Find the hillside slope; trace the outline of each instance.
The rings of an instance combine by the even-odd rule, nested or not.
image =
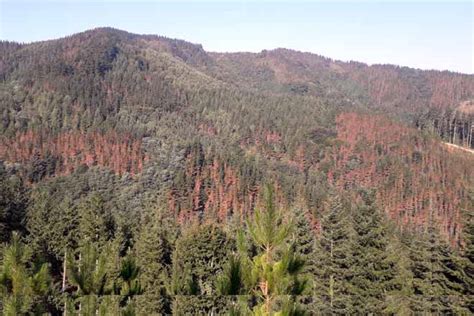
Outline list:
[[[445,234],[458,241],[462,227],[461,212],[469,206],[466,197],[474,184],[474,158],[468,154],[450,152],[444,149],[441,139],[474,149],[474,113],[465,110],[466,104],[474,99],[474,76],[447,72],[425,71],[386,65],[369,66],[354,62],[346,63],[312,54],[280,49],[258,53],[208,53],[199,45],[157,36],[132,34],[109,28],[100,28],[60,39],[23,45],[5,42],[0,43],[0,156],[10,173],[16,173],[35,188],[54,187],[63,182],[54,193],[59,198],[68,194],[66,189],[76,191],[78,199],[97,189],[124,211],[136,213],[149,201],[159,199],[181,221],[198,218],[226,221],[235,215],[251,213],[263,183],[271,181],[277,184],[279,200],[282,205],[302,205],[316,226],[328,194],[334,190],[355,198],[360,189],[376,189],[378,202],[397,223],[423,225],[434,213]],[[110,190],[110,182],[114,183],[115,190]]]

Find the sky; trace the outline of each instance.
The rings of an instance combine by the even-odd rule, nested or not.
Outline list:
[[[386,63],[425,69],[448,70],[474,74],[474,1],[459,2],[425,1],[418,2],[356,1],[337,2],[333,1],[197,1],[105,0],[101,1],[77,0],[0,0],[0,39],[22,42],[29,42],[57,38],[101,26],[109,26],[139,34],[156,34],[202,44],[205,50],[221,52],[249,51],[254,52],[281,47],[310,52],[345,61],[353,60],[369,63]]]

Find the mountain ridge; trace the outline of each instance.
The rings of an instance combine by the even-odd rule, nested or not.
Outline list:
[[[107,26],[101,26],[90,29],[51,39],[28,42],[20,42],[13,40],[0,40],[0,42],[23,46],[41,43],[52,42],[70,38],[79,35],[96,32],[109,33],[107,34],[115,33],[134,38],[155,39],[159,39],[167,41],[174,41],[193,45],[203,50],[209,54],[220,55],[246,54],[249,55],[257,55],[268,52],[281,51],[288,51],[301,54],[310,55],[321,58],[330,60],[337,63],[352,63],[367,67],[375,67],[406,68],[418,71],[427,72],[437,72],[471,76],[474,75],[470,73],[450,70],[446,69],[425,69],[398,64],[384,63],[368,63],[350,59],[348,60],[336,59],[322,55],[316,52],[282,47],[277,47],[270,49],[263,49],[259,52],[245,51],[234,51],[230,52],[218,51],[206,51],[203,47],[203,45],[192,41],[180,39],[152,33],[135,33],[126,31],[118,28]]]
[[[24,45],[0,42],[0,158],[11,173],[17,175],[34,187],[47,187],[64,181],[82,188],[78,192],[87,192],[87,187],[107,188],[97,177],[124,185],[115,193],[107,193],[123,203],[125,209],[133,214],[140,213],[140,205],[156,194],[181,222],[208,217],[224,222],[234,214],[247,214],[253,211],[263,183],[269,179],[277,184],[282,205],[303,204],[305,211],[317,221],[332,190],[355,199],[359,189],[378,190],[377,201],[396,223],[424,225],[433,208],[443,233],[455,242],[459,239],[462,226],[460,210],[468,205],[467,196],[473,181],[472,155],[459,157],[442,150],[441,140],[474,149],[474,116],[469,110],[470,100],[474,98],[474,76],[389,66],[368,66],[362,63],[344,63],[313,54],[280,49],[255,53],[208,53],[198,44],[152,35],[138,35],[109,28],[99,28],[59,39]]]

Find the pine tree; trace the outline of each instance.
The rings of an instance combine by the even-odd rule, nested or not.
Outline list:
[[[229,259],[224,268],[222,273],[217,280],[217,290],[220,295],[243,295],[247,293],[245,285],[244,276],[243,278],[244,273],[243,268],[238,256],[234,254],[232,254]]]
[[[0,243],[8,242],[12,232],[14,231],[25,232],[24,223],[26,212],[28,197],[28,192],[19,178],[13,177],[9,178],[3,168],[3,163],[0,161]]]
[[[305,262],[305,266],[302,272],[312,276],[313,276],[315,272],[316,238],[315,230],[311,226],[308,219],[306,212],[301,209],[296,209],[295,214],[294,227],[293,232],[291,237],[291,241],[295,244],[295,248],[296,254],[302,258]]]
[[[470,311],[474,313],[474,219],[471,219],[465,228],[466,241],[466,245],[464,251],[464,259],[465,257],[464,266],[464,273],[466,277],[466,290],[465,294],[467,299],[467,305]]]
[[[363,203],[356,208],[354,215],[354,228],[356,233],[354,253],[354,265],[352,269],[354,274],[351,280],[351,285],[353,292],[352,296],[354,308],[356,313],[368,313],[381,314],[387,307],[387,297],[391,295],[400,289],[400,285],[397,281],[398,255],[392,251],[391,245],[393,236],[389,230],[387,220],[384,215],[375,205],[372,197],[363,192]]]
[[[293,232],[291,235],[291,241],[295,246],[295,255],[299,257],[304,262],[304,266],[300,274],[308,281],[307,288],[308,286],[307,292],[310,293],[310,289],[314,287],[314,281],[316,277],[317,261],[316,238],[316,231],[312,228],[308,219],[308,214],[300,208],[295,209],[295,216]],[[312,305],[314,298],[310,295],[300,296],[298,301],[306,306]]]
[[[355,233],[349,209],[345,207],[339,196],[333,195],[329,199],[328,207],[321,220],[321,233],[318,239],[317,246],[317,255],[318,261],[315,284],[315,289],[317,301],[314,308],[319,310],[325,314],[349,314],[353,312],[351,304],[351,297],[352,293],[350,283],[353,277],[355,237]]]
[[[410,268],[411,261],[410,260],[410,250],[407,245],[414,239],[412,231],[406,227],[403,231],[399,231],[392,237],[394,237],[391,241],[389,253],[390,253],[397,257],[396,262],[396,269],[397,273],[395,283],[397,287],[388,293],[386,300],[386,309],[383,311],[388,314],[407,315],[411,314],[413,312],[411,308],[411,299],[414,295],[413,284],[413,274]]]
[[[281,313],[286,313],[296,315],[304,312],[296,303],[296,298],[307,289],[307,281],[302,274],[304,262],[296,253],[296,248],[295,244],[289,244],[292,225],[292,221],[284,217],[282,212],[274,205],[273,189],[267,185],[265,196],[265,205],[263,209],[257,208],[252,217],[247,221],[248,237],[242,232],[238,237],[239,253],[237,257],[231,257],[227,267],[220,279],[219,287],[221,292],[225,294],[239,294],[246,293],[254,296],[256,302],[252,312],[256,315],[271,315]],[[252,251],[252,244],[255,248]]]
[[[93,243],[99,250],[103,248],[107,241],[111,240],[114,236],[115,224],[110,210],[106,208],[103,198],[98,194],[94,194],[87,198],[80,203],[77,209],[79,216],[79,224],[80,244],[89,243]]]
[[[50,263],[53,274],[59,274],[62,270],[66,249],[72,249],[77,247],[79,236],[78,230],[79,220],[76,210],[70,198],[65,198],[59,202],[46,188],[39,188],[32,193],[32,202],[28,208],[27,217],[28,241],[39,260]]]
[[[462,271],[459,258],[440,234],[435,222],[431,220],[427,230],[414,239],[410,245],[411,270],[413,274],[413,285],[414,293],[412,301],[412,309],[416,312],[449,314],[462,310],[462,303],[459,298],[463,291]]]
[[[137,308],[141,313],[152,314],[171,314],[171,299],[166,289],[166,282],[171,272],[173,246],[176,228],[172,220],[164,216],[160,210],[153,210],[152,215],[144,218],[143,222],[144,224],[139,234],[138,239],[135,244],[134,252],[137,258],[137,261],[141,268],[141,280],[144,292],[141,296],[137,298]]]
[[[137,264],[135,259],[129,252],[122,260],[120,270],[119,277],[114,283],[114,293],[120,295],[120,305],[123,306],[132,305],[134,304],[132,300],[137,296],[143,294],[143,289],[141,285],[140,278],[140,268]]]
[[[79,295],[88,295],[92,294],[101,295],[105,294],[109,292],[106,287],[107,283],[107,272],[105,268],[105,263],[107,259],[104,254],[100,254],[93,244],[86,244],[79,249],[77,258],[75,258],[71,255],[68,259],[68,272],[69,280],[77,289],[76,293]]]
[[[220,274],[228,257],[233,247],[232,242],[227,236],[221,227],[215,224],[205,224],[201,225],[196,223],[185,230],[183,234],[177,241],[173,256],[173,269],[170,283],[172,284],[170,292],[174,295],[173,313],[191,314],[210,313],[222,312],[226,307],[226,298],[214,296],[217,292],[216,285],[217,276]]]
[[[75,289],[73,297],[73,301],[79,301],[79,311],[88,314],[95,314],[100,306],[100,298],[111,293],[111,290],[106,268],[106,264],[107,256],[98,252],[96,246],[90,243],[85,243],[79,250],[77,256],[71,255],[68,256],[67,271],[68,280]]]
[[[37,266],[33,265],[32,257],[33,253],[31,248],[20,241],[20,237],[18,233],[14,232],[11,239],[11,243],[4,246],[4,250],[1,258],[0,273],[0,292],[2,299],[0,305],[5,316],[33,313],[40,314],[46,312],[43,308],[43,301],[46,301],[46,296],[52,293],[52,283],[50,278],[48,265],[44,264]]]

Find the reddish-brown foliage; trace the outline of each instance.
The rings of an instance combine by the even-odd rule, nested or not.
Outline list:
[[[140,140],[135,139],[129,135],[112,132],[105,133],[94,132],[90,133],[72,132],[66,132],[53,136],[46,132],[38,132],[30,130],[22,133],[17,133],[14,137],[10,138],[3,136],[0,139],[0,159],[10,162],[28,163],[34,157],[42,158],[51,157],[58,158],[59,162],[55,167],[55,174],[68,174],[83,164],[89,167],[96,165],[109,168],[119,175],[128,172],[133,175],[141,172],[146,156],[142,149]]]
[[[440,223],[443,232],[454,241],[459,240],[461,227],[461,211],[468,188],[474,184],[474,156],[467,154],[450,152],[447,148],[435,140],[424,137],[414,130],[380,116],[371,116],[352,113],[343,113],[337,119],[338,138],[342,143],[329,154],[332,165],[328,173],[329,179],[335,186],[342,190],[357,187],[376,187],[377,199],[391,217],[404,226],[411,224],[418,226],[426,224],[431,215]]]
[[[196,218],[196,216],[214,219],[220,221],[225,221],[233,214],[238,214],[242,216],[252,210],[255,204],[259,190],[257,186],[246,183],[242,179],[236,169],[225,163],[221,163],[216,157],[212,162],[201,165],[197,164],[193,155],[187,156],[185,174],[186,182],[174,185],[168,196],[168,202],[170,210],[176,215],[181,222]]]

